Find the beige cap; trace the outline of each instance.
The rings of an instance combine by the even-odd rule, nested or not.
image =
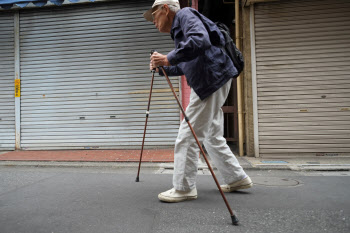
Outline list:
[[[145,12],[144,13],[143,15],[146,20],[152,22],[153,22],[152,13],[152,9],[156,6],[166,4],[177,6],[180,8],[180,5],[178,0],[155,0],[154,4],[152,6],[152,8],[151,8]]]

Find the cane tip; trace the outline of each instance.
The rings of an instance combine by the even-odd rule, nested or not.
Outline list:
[[[233,226],[234,225],[238,225],[239,221],[237,217],[234,215],[232,216],[231,217]]]
[[[139,182],[139,177],[137,177],[135,181],[138,182]]]

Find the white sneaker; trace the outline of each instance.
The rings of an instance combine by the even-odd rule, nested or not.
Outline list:
[[[253,185],[252,181],[249,176],[239,181],[226,185],[222,185],[220,186],[223,192],[231,192],[242,189],[247,189],[252,187]]]
[[[176,190],[173,188],[169,190],[161,193],[158,196],[159,200],[166,202],[172,202],[170,203],[180,202],[188,200],[192,200],[197,199],[197,192],[196,188],[193,189],[189,191],[182,191]]]

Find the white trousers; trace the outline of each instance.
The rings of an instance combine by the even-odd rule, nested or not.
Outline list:
[[[203,101],[199,98],[193,90],[191,89],[190,102],[186,110],[186,114],[195,132],[200,143],[204,145],[210,157],[222,176],[225,182],[229,184],[242,179],[246,177],[246,174],[240,165],[238,161],[228,146],[226,140],[223,136],[223,113],[221,108],[225,102],[231,86],[232,78],[222,87]],[[200,150],[186,121],[183,120],[180,126],[177,139],[175,143],[174,160],[174,164],[173,185],[176,190],[188,191],[196,187],[196,178],[198,167],[199,152]]]

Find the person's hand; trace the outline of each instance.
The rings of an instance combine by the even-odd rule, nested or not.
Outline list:
[[[156,67],[152,65],[152,62],[150,62],[150,69],[151,71],[155,69],[155,72],[158,73],[159,72],[159,68]]]
[[[161,66],[170,66],[170,64],[168,60],[166,55],[161,54],[157,52],[154,52],[151,56],[150,58],[151,60],[150,68],[155,68]]]

